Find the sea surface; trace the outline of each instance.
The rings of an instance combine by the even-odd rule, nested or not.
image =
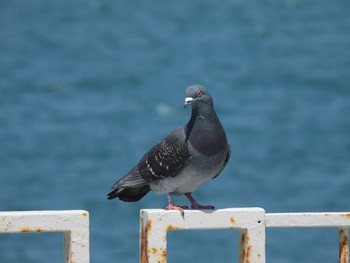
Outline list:
[[[190,115],[190,108],[183,108],[186,87],[195,83],[204,85],[211,91],[217,111],[232,146],[231,160],[221,175],[193,193],[204,204],[213,204],[218,208],[241,207],[262,207],[268,212],[295,212],[350,211],[350,2],[346,0],[271,0],[265,1],[223,0],[181,1],[35,0],[30,1],[0,0],[0,211],[87,209],[90,215],[91,263],[115,262],[135,263],[139,256],[139,210],[145,208],[162,208],[166,206],[166,197],[151,193],[137,203],[125,203],[118,200],[108,201],[106,195],[115,181],[131,169],[146,151],[174,129],[186,123]],[[338,229],[267,229],[267,263],[338,262]],[[168,235],[168,262],[238,262],[238,233],[234,231],[173,231]],[[20,235],[0,234],[0,263],[63,262],[62,233],[29,233]],[[189,204],[185,197],[174,198],[177,204]]]

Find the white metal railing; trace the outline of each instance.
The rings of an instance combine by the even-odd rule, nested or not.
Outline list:
[[[231,209],[207,210],[186,210],[183,218],[178,211],[169,211],[161,209],[148,209],[140,211],[140,259],[141,263],[166,262],[166,252],[167,232],[175,230],[228,229],[239,229],[239,263],[245,263],[251,262],[265,263],[265,227],[277,228],[286,227],[333,227],[339,229],[339,263],[349,263],[349,242],[350,212],[328,213],[267,213],[261,208],[229,208]],[[87,211],[81,210],[68,210],[66,211],[34,211],[12,212],[0,212],[0,233],[56,232],[63,232],[64,246],[64,263],[89,263],[89,215]]]
[[[64,210],[62,211],[32,211],[10,212],[0,212],[0,233],[17,233],[40,232],[63,232],[64,248],[64,263],[89,263],[89,215],[87,211],[81,210]]]
[[[339,263],[349,263],[349,240],[350,212],[332,213],[267,213],[261,208],[230,208],[232,209],[209,210],[185,210],[184,218],[178,211],[169,211],[158,209],[148,209],[140,211],[140,263],[166,262],[166,253],[167,232],[172,230],[229,229],[239,229],[239,263],[265,263],[265,227],[272,227],[276,228],[287,227],[333,227],[339,229]]]

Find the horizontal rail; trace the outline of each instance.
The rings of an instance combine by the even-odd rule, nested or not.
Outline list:
[[[266,213],[266,227],[276,227],[280,228],[285,227],[333,227],[350,226],[350,213],[336,212],[337,213],[331,212],[333,213]]]
[[[9,233],[50,232],[63,232],[64,248],[64,263],[89,263],[89,212],[82,210],[63,210],[61,211],[31,211],[9,212],[0,212],[0,233]]]
[[[265,263],[265,231],[266,227],[274,228],[297,227],[333,227],[339,229],[339,263],[349,263],[349,240],[350,212],[328,213],[267,213],[261,208],[230,208],[232,209],[208,210],[185,210],[184,217],[177,211],[169,211],[158,209],[148,209],[140,211],[140,263],[166,262],[166,254],[167,232],[172,230],[237,229],[239,230],[239,263],[245,263],[250,262]]]

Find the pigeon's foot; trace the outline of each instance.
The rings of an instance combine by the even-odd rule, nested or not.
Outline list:
[[[190,200],[191,204],[191,208],[194,209],[215,209],[215,207],[211,205],[201,205],[198,203],[196,199],[194,199],[192,195],[190,194],[192,193],[185,193],[186,197]]]
[[[178,206],[174,205],[171,194],[169,194],[167,195],[168,201],[168,206],[164,209],[167,210],[175,210],[180,211],[182,217],[184,217],[184,210],[189,208],[187,207],[189,206]]]
[[[197,203],[198,204],[193,204],[191,205],[191,209],[215,209],[215,207],[211,205],[201,205]]]

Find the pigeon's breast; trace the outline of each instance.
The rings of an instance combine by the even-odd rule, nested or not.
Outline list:
[[[195,122],[187,126],[187,139],[190,145],[200,153],[209,157],[217,154],[221,152],[226,148],[228,143],[226,135],[224,130],[217,116],[213,110],[209,116],[203,117],[200,115],[196,118]]]

